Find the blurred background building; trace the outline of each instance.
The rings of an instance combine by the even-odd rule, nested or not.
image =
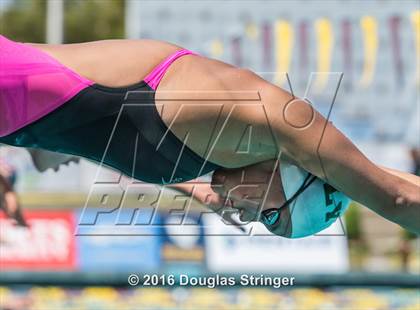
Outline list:
[[[135,310],[137,305],[168,308],[181,305],[185,308],[223,307],[229,310],[235,303],[247,308],[323,309],[327,307],[365,309],[420,308],[419,290],[399,290],[389,298],[390,287],[383,291],[372,289],[371,285],[418,286],[411,276],[420,276],[419,239],[354,203],[342,221],[320,235],[300,240],[289,240],[268,235],[257,225],[254,229],[265,236],[246,237],[211,215],[199,217],[200,206],[194,202],[192,207],[179,206],[180,214],[161,213],[154,220],[154,225],[130,232],[137,236],[105,236],[97,231],[120,220],[128,225],[137,201],[128,199],[121,216],[101,214],[95,228],[80,226],[81,221],[91,222],[101,204],[92,193],[98,169],[95,164],[85,161],[41,174],[35,170],[26,150],[0,146],[0,157],[16,170],[16,187],[31,228],[23,231],[1,217],[0,268],[5,272],[0,281],[3,304],[24,309],[39,302],[41,310],[45,299],[61,307],[70,294],[60,287],[14,290],[12,285],[29,282],[60,284],[51,272],[60,272],[62,284],[79,286],[104,284],[121,286],[129,273],[150,273],[203,275],[216,273],[239,275],[243,273],[294,274],[310,289],[279,290],[261,289],[222,291],[178,288],[174,291],[155,289],[118,292],[111,288],[87,288],[79,292],[80,308],[103,301],[95,310],[110,305],[122,307],[122,298]],[[164,40],[181,45],[206,56],[251,69],[266,79],[307,99],[358,145],[368,157],[379,164],[410,172],[419,171],[420,125],[420,10],[418,1],[376,0],[363,1],[317,0],[271,1],[267,0],[229,1],[73,0],[0,0],[0,33],[14,40],[32,42],[70,43],[119,38]],[[318,287],[338,283],[366,288],[354,290],[341,287],[323,290]],[[101,170],[102,177],[128,183],[114,172]],[[187,213],[187,224],[180,228],[174,225]],[[148,210],[138,216],[137,223],[148,221]],[[174,209],[173,198],[165,198]],[[78,310],[73,302],[66,305]]]

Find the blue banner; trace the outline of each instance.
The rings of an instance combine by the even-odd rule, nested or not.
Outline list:
[[[76,225],[92,222],[92,225],[83,225],[83,235],[76,235],[78,258],[78,264],[83,271],[103,271],[105,270],[134,272],[145,271],[159,271],[161,264],[161,253],[162,235],[159,214],[153,214],[153,224],[147,224],[153,212],[152,208],[147,210],[143,209],[139,212],[134,211],[134,209],[123,209],[113,212],[108,213],[98,212],[100,209],[88,208],[83,211],[76,211]],[[114,228],[122,233],[118,234],[107,234]],[[127,234],[123,234],[125,225],[127,229]],[[135,233],[133,233],[133,227],[135,227]]]

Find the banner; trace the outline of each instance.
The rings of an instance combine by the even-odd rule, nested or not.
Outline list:
[[[95,223],[84,227],[82,235],[76,235],[77,247],[79,255],[79,266],[81,270],[90,271],[101,271],[105,270],[135,272],[150,270],[159,270],[161,263],[161,256],[162,232],[159,224],[160,220],[159,215],[155,220],[153,225],[147,225],[147,223],[137,224],[140,222],[147,222],[150,216],[150,212],[146,212],[146,208],[142,209],[142,212],[138,212],[136,216],[136,223],[124,222],[126,220],[132,219],[135,213],[135,209],[122,209],[118,212],[106,214],[100,213],[100,209],[90,208],[76,212],[76,223],[80,223],[82,212],[84,219],[96,218]],[[113,235],[108,235],[103,233],[104,227],[111,230],[113,225],[118,227],[122,233],[122,225],[127,227],[136,225],[136,234],[132,234],[132,230],[127,230],[127,234]]]
[[[66,211],[37,211],[26,211],[24,215],[30,227],[28,229],[16,226],[11,220],[5,218],[3,214],[0,214],[0,270],[29,270],[72,270],[76,268],[76,258],[74,236],[74,220],[72,212]]]
[[[204,261],[204,251],[203,232],[203,228],[199,220],[198,215],[195,217],[192,215],[185,216],[167,215],[164,219],[164,236],[162,250],[163,257],[167,261],[186,261],[197,262]]]
[[[241,273],[248,272],[291,273],[295,272],[304,273],[308,272],[323,273],[347,272],[349,267],[347,247],[347,240],[339,219],[331,226],[317,235],[301,239],[289,239],[270,234],[261,223],[247,225],[247,232],[253,230],[253,234],[238,235],[236,228],[226,225],[215,215],[204,217],[206,256],[209,270],[213,272]]]

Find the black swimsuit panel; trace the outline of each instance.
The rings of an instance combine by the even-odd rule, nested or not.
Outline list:
[[[40,148],[56,152],[71,154],[89,159],[106,165],[116,169],[133,178],[150,183],[160,184],[177,183],[191,180],[221,167],[205,160],[191,150],[169,130],[159,115],[155,103],[155,92],[145,81],[126,88],[110,88],[95,84],[84,89],[63,105],[47,115],[11,134],[0,138],[0,142],[15,146]]]

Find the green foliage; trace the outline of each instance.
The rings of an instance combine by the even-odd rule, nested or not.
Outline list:
[[[360,206],[359,206],[355,203],[351,203],[351,204],[345,214],[345,219],[347,234],[349,239],[352,240],[357,240],[361,239],[362,231],[361,227],[361,223]]]
[[[15,0],[15,2],[7,8],[8,9],[0,13],[0,33],[13,40],[25,42],[34,42],[41,43],[45,41],[46,0]]]
[[[108,39],[124,38],[124,0],[67,0],[65,3],[65,42],[70,43],[83,42]]]
[[[83,42],[107,39],[124,38],[124,0],[65,0],[64,9],[64,39],[65,43]],[[13,40],[25,42],[36,42],[40,43],[45,42],[46,14],[47,0],[15,0],[6,10],[0,13],[0,33]]]

